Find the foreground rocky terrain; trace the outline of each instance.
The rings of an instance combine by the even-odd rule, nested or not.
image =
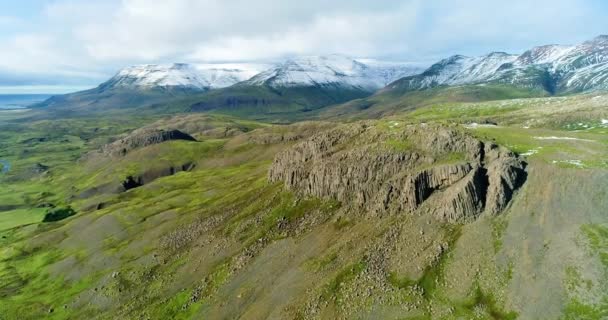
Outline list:
[[[400,213],[414,211],[425,203],[431,203],[427,207],[437,218],[450,222],[464,222],[473,220],[484,212],[494,216],[503,210],[511,199],[514,191],[525,181],[525,163],[512,153],[492,143],[483,143],[453,128],[427,125],[408,125],[403,128],[396,122],[386,127],[363,123],[346,125],[313,137],[281,153],[276,157],[269,174],[269,181],[284,181],[286,188],[308,196],[333,198],[360,210],[379,214],[390,211]]]
[[[604,319],[607,314],[608,299],[606,206],[608,140],[602,121],[605,96],[582,96],[570,98],[533,99],[425,107],[386,119],[343,122],[308,121],[287,125],[272,125],[219,115],[191,114],[169,116],[22,121],[23,113],[4,113],[2,159],[10,159],[11,170],[0,177],[8,188],[0,191],[0,319],[227,319],[236,318],[251,319]],[[76,214],[59,221],[43,222],[46,213],[71,208]]]

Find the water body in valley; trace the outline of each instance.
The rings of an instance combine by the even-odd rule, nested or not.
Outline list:
[[[47,99],[53,95],[47,94],[0,94],[0,110],[23,109],[33,104],[41,102]]]
[[[10,168],[10,163],[9,161],[0,159],[0,171],[1,173],[5,173],[9,172]]]

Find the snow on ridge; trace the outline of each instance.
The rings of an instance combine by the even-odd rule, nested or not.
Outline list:
[[[429,75],[422,79],[418,85],[421,89],[431,87],[437,84],[458,85],[487,81],[496,74],[499,69],[505,64],[514,62],[519,56],[500,52],[494,52],[486,55],[475,57],[469,57],[460,55],[456,55],[441,61],[431,67],[436,70]]]
[[[602,89],[608,89],[608,36],[601,36],[577,45],[547,45],[535,47],[519,55],[497,52],[475,57],[456,55],[438,62],[415,79],[409,79],[405,84],[413,89],[422,89],[429,88],[439,85],[454,85],[477,84],[492,82],[522,84],[527,86],[542,85],[538,83],[538,79],[546,70],[555,82],[555,86],[560,90],[577,90],[584,91]]]
[[[365,72],[366,77],[372,81],[374,81],[379,88],[384,87],[397,80],[405,77],[422,73],[424,69],[423,65],[417,63],[390,61],[386,61],[374,59],[356,58],[355,60],[367,66],[367,70]]]
[[[311,86],[318,85],[331,85],[356,88],[371,91],[379,89],[400,78],[421,72],[422,69],[401,63],[380,62],[376,60],[366,59],[356,59],[343,55],[334,54],[323,56],[301,56],[292,58],[276,65],[272,68],[262,72],[245,82],[252,85],[260,85],[265,84],[275,87]]]
[[[208,79],[211,84],[211,88],[221,88],[228,87],[251,78],[262,71],[267,69],[270,66],[265,64],[241,63],[224,63],[222,64],[197,64],[193,66],[207,79]]]
[[[252,85],[268,84],[277,87],[327,85],[350,87],[373,91],[379,89],[400,78],[421,72],[421,68],[407,64],[395,62],[388,62],[368,59],[366,63],[343,55],[333,54],[324,56],[303,56],[295,57],[274,65],[249,63],[189,64],[178,63],[170,64],[149,64],[130,66],[121,70],[111,79],[107,83],[115,87],[130,87],[141,88],[164,87],[180,87],[204,90],[228,87],[241,82]]]
[[[321,84],[342,83],[355,84],[361,79],[356,79],[361,73],[363,66],[351,59],[344,56],[334,55],[329,56],[303,56],[289,59],[255,76],[247,82],[254,85],[268,84],[275,87],[284,87]]]
[[[178,63],[172,64],[154,64],[138,65],[127,67],[121,70],[109,81],[116,87],[138,87],[142,88],[161,87],[183,87],[199,89],[209,88],[211,84],[208,80],[203,78],[196,70],[189,65]]]
[[[535,47],[525,52],[519,56],[515,64],[517,66],[526,66],[532,64],[543,64],[552,63],[559,60],[563,58],[576,49],[576,46],[562,45],[546,45]]]
[[[116,87],[129,87],[142,88],[165,87],[176,87],[189,88],[199,90],[204,90],[227,87],[250,78],[260,71],[254,67],[243,64],[217,64],[213,65],[205,64],[195,65],[180,63],[175,63],[171,64],[152,64],[136,65],[124,68],[117,73],[109,82]]]
[[[496,73],[500,67],[507,63],[513,63],[519,56],[503,53],[491,53],[484,56],[466,59],[462,67],[459,77],[451,82],[455,84],[463,84],[488,79]]]

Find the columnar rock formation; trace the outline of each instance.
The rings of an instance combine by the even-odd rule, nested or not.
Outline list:
[[[409,212],[419,209],[431,212],[439,218],[451,222],[463,222],[473,220],[483,213],[498,214],[506,207],[514,192],[525,180],[525,164],[512,152],[491,143],[484,143],[455,128],[441,126],[419,125],[404,126],[397,123],[366,122],[339,126],[331,130],[321,132],[277,155],[269,172],[270,182],[283,181],[287,188],[301,194],[325,198],[329,197],[375,214]]]

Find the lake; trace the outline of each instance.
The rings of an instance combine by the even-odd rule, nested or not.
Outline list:
[[[21,109],[25,108],[30,105],[43,101],[52,96],[51,94],[0,94],[0,109]]]
[[[4,160],[0,159],[0,173],[6,173],[10,171],[10,163],[6,160]]]

